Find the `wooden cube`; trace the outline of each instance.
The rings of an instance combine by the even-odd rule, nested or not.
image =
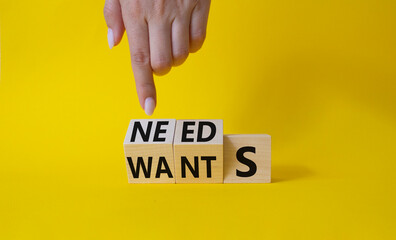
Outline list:
[[[264,134],[233,134],[231,135],[224,135],[224,183],[267,183],[271,182],[271,136]]]
[[[177,120],[174,141],[174,155],[175,165],[176,183],[223,183],[223,124],[222,120]]]
[[[131,120],[127,132],[124,142],[124,148],[126,160],[128,179],[129,183],[175,183],[173,151],[173,142],[176,119],[145,119],[143,120]]]

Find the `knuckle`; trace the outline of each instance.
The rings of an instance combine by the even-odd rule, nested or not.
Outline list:
[[[202,46],[206,36],[206,32],[203,30],[199,30],[192,32],[190,38],[190,52],[195,52],[199,50]]]
[[[147,82],[140,82],[137,84],[139,89],[144,92],[146,92],[151,91],[154,87],[153,83]]]
[[[142,3],[135,3],[135,4],[128,7],[127,9],[129,9],[129,17],[132,19],[136,20],[140,20],[143,16],[144,10],[142,5],[140,4]]]
[[[149,54],[147,52],[140,50],[139,50],[135,52],[131,55],[131,60],[133,65],[139,66],[143,66],[148,65],[149,61]]]
[[[126,15],[128,19],[135,20],[139,20],[141,19],[143,14],[144,14],[144,7],[142,2],[140,1],[130,1],[126,0],[124,1],[120,1],[121,7],[121,9],[124,14],[125,11],[125,17]]]
[[[158,1],[154,1],[154,5],[153,8],[155,12],[159,15],[163,15],[165,12],[166,1],[164,0],[156,0]]]
[[[194,5],[194,6],[198,4],[199,0],[191,0],[190,3],[190,4]]]
[[[159,24],[164,22],[165,21],[170,21],[176,10],[169,7],[170,3],[169,1],[165,0],[157,0],[153,2],[153,4],[152,9],[147,17],[150,22],[158,23]],[[173,1],[172,4],[173,6]]]

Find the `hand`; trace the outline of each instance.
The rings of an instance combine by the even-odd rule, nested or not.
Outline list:
[[[160,75],[168,73],[172,66],[176,66],[182,64],[186,59],[190,53],[195,52],[200,49],[204,41],[206,34],[206,28],[210,4],[210,0],[106,0],[104,8],[104,15],[108,28],[108,40],[110,48],[120,43],[125,29],[127,33],[129,43],[131,60],[137,92],[140,104],[145,111],[147,115],[151,115],[155,109],[156,103],[156,91],[153,79],[153,73]]]

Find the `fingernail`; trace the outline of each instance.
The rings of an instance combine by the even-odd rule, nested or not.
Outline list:
[[[153,98],[151,97],[149,97],[145,99],[145,109],[144,109],[146,114],[149,116],[151,116],[153,114],[155,107],[155,102]]]
[[[111,49],[112,49],[114,45],[114,39],[113,32],[111,28],[109,28],[108,31],[107,37],[110,50]]]

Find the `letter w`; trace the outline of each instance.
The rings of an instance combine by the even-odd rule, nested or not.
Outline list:
[[[143,160],[143,157],[138,157],[137,160],[136,168],[135,168],[131,157],[127,157],[127,160],[129,164],[132,174],[134,178],[139,178],[139,174],[140,170],[141,167],[145,177],[146,178],[150,178],[151,173],[152,161],[152,157],[148,157],[148,165],[146,169],[146,167]]]

